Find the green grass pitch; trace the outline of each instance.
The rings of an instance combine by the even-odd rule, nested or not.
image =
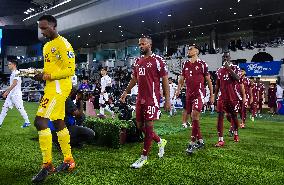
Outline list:
[[[124,145],[119,149],[112,149],[104,147],[92,146],[86,146],[82,149],[74,149],[73,154],[75,158],[77,166],[76,170],[72,173],[55,174],[48,177],[43,184],[64,184],[69,185],[74,184],[107,184],[122,185],[127,184],[131,185],[172,184],[210,184],[214,185],[219,184],[244,184],[248,185],[265,184],[263,185],[273,184],[284,185],[284,116],[277,116],[271,117],[265,114],[263,118],[256,119],[254,126],[251,121],[248,121],[247,128],[240,130],[240,143],[234,143],[232,138],[228,137],[227,132],[229,125],[225,120],[225,129],[224,131],[226,144],[224,148],[215,148],[214,145],[217,141],[216,126],[216,115],[202,115],[201,124],[201,130],[206,144],[205,149],[197,151],[194,155],[189,156],[184,153],[189,139],[190,128],[186,129],[181,128],[181,111],[174,117],[170,118],[164,113],[161,120],[155,123],[155,130],[164,138],[168,140],[166,151],[164,158],[160,159],[157,157],[158,147],[154,142],[149,158],[149,164],[145,166],[141,169],[135,170],[129,167],[140,155],[142,147],[142,143],[132,143]],[[27,184],[31,184],[31,178],[39,171],[42,160],[41,154],[38,143],[36,130],[34,126],[23,129],[19,127],[23,124],[23,120],[17,110],[14,109],[9,111],[0,132],[0,184],[7,185],[17,184],[22,185]],[[32,122],[38,105],[37,103],[25,103],[25,107]],[[53,147],[53,160],[55,165],[59,164],[64,157]],[[2,108],[3,101],[0,105]]]

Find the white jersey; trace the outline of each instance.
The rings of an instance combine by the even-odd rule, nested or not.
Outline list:
[[[138,85],[136,84],[131,90],[131,95],[137,95],[138,93]]]
[[[277,89],[276,94],[277,99],[282,100],[283,98],[283,88],[279,85],[277,85],[276,88]]]
[[[175,93],[177,89],[177,85],[175,83],[171,83],[170,85],[169,83],[170,93],[170,99],[173,99],[175,95]]]
[[[17,80],[17,85],[10,91],[9,96],[13,96],[20,95],[20,96],[22,95],[21,86],[21,81],[22,83],[21,77],[17,76],[20,72],[18,70],[14,70],[14,72],[13,70],[10,76],[10,86],[12,85],[14,80]]]
[[[102,77],[101,80],[101,92],[104,92],[107,86],[111,86],[112,81],[110,77],[107,75],[106,75]]]
[[[72,84],[73,86],[77,86],[78,82],[78,79],[76,75],[74,75],[73,77],[72,75],[71,81],[72,79]]]
[[[204,103],[205,103],[209,102],[210,96],[210,90],[208,86],[208,84],[205,88],[205,94]]]

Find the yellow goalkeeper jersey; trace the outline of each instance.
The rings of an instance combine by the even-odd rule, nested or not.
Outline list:
[[[59,35],[58,37],[50,41],[45,44],[43,49],[44,61],[44,70],[43,68],[44,73],[52,75],[51,76],[51,80],[47,80],[44,92],[49,94],[50,93],[56,93],[60,94],[65,93],[69,93],[72,87],[72,82],[71,78],[75,73],[75,57],[73,49],[70,43],[63,37]]]

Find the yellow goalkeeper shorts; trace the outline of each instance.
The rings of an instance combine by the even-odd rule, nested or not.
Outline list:
[[[64,120],[65,116],[65,102],[67,98],[69,95],[69,93],[65,93],[59,94],[55,93],[46,93],[42,98],[40,101],[40,104],[36,115],[41,117],[46,118],[52,121],[60,119],[60,120]]]

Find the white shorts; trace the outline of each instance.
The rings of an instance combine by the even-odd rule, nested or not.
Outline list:
[[[176,98],[172,99],[171,97],[170,102],[173,107],[176,103]]]
[[[99,102],[101,104],[105,104],[105,101],[108,101],[109,97],[108,99],[108,94],[106,93],[102,94],[104,95],[100,95]]]
[[[4,106],[11,109],[15,106],[16,108],[23,107],[23,103],[22,96],[20,95],[12,95],[10,96],[8,95],[3,106]]]
[[[207,104],[209,101],[209,97],[205,97],[204,100],[203,104]]]

